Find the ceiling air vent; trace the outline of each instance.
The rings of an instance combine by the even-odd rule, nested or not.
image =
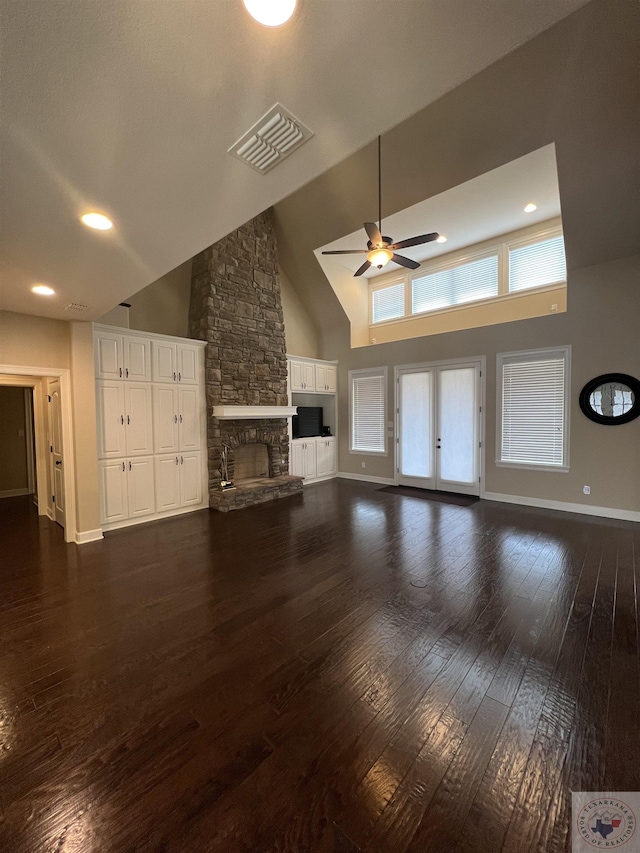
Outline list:
[[[247,163],[261,173],[265,174],[315,134],[281,105],[277,103],[248,131],[227,151]]]
[[[80,303],[70,302],[64,308],[65,311],[83,312],[88,309],[88,306]]]

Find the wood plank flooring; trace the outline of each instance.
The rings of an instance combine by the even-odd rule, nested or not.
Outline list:
[[[78,547],[64,544],[61,528],[37,515],[24,497],[0,500],[0,850],[10,853],[160,853],[355,853],[563,853],[570,850],[571,790],[639,790],[640,639],[638,613],[640,525],[483,502],[464,507],[386,494],[373,485],[336,480],[305,488],[304,494],[230,514],[200,512],[107,534],[103,541]]]

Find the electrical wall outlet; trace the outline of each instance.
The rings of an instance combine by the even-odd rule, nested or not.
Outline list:
[[[583,494],[586,495],[590,495],[591,490],[589,485],[584,485],[583,488]]]
[[[551,312],[557,312],[558,310],[558,304],[552,304],[551,307]]]
[[[366,463],[364,462],[362,462],[361,465],[363,469],[366,468]]]

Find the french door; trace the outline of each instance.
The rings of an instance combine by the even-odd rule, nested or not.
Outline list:
[[[482,365],[479,361],[452,362],[397,368],[397,482],[402,485],[474,495],[478,495],[481,464],[481,397]]]

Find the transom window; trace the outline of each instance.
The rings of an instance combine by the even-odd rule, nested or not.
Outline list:
[[[483,251],[458,253],[447,260],[438,259],[421,265],[420,271],[405,274],[394,281],[377,284],[375,277],[370,285],[370,324],[388,323],[432,312],[449,310],[467,304],[498,298],[508,298],[536,288],[557,286],[566,282],[566,267],[563,237],[559,227],[543,229],[524,239],[515,239],[515,235],[508,235],[491,247],[484,244]]]

